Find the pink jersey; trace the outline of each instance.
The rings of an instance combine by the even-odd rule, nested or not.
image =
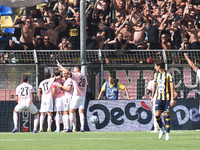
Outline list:
[[[58,84],[62,84],[63,85],[65,81],[65,80],[61,78],[55,81],[54,82],[52,88],[55,88],[56,89],[55,98],[59,98],[64,96],[64,90],[56,85]]]
[[[19,85],[16,89],[16,96],[18,96],[18,105],[21,106],[28,106],[32,104],[33,104],[32,97],[32,93],[35,93],[35,91],[32,85],[31,85],[27,83],[23,82],[23,83]]]
[[[73,91],[73,83],[71,82],[73,82],[71,78],[69,78],[65,81],[64,86],[66,87],[72,85],[71,91],[67,92],[66,90],[65,92],[65,97],[72,97]]]
[[[85,97],[86,93],[87,86],[88,84],[86,76],[85,76],[80,73],[72,73],[72,75],[74,90],[73,95],[82,96],[80,97]]]
[[[48,95],[52,95],[52,86],[55,79],[56,78],[48,78],[50,79],[46,79],[41,82],[39,86],[40,89],[42,89],[42,97],[44,97]]]

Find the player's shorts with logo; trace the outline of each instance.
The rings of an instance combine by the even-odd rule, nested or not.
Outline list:
[[[169,112],[170,110],[170,100],[160,100],[156,99],[155,107],[155,111],[162,111]]]
[[[64,111],[69,111],[70,105],[70,103],[72,99],[71,95],[70,97],[65,97],[64,106]]]

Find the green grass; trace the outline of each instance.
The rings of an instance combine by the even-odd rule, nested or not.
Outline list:
[[[47,133],[45,132],[36,134],[30,133],[18,133],[20,132],[14,133],[0,133],[0,150],[152,150],[185,150],[183,149],[190,150],[200,150],[200,132],[198,129],[197,131],[193,130],[188,131],[184,130],[177,131],[171,131],[170,136],[170,141],[165,141],[165,134],[162,140],[158,140],[158,133],[150,133],[150,131],[125,132],[86,132],[82,133],[78,132],[74,133]]]

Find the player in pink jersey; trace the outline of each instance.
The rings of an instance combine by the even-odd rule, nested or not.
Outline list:
[[[190,66],[195,72],[196,73],[198,78],[199,78],[199,82],[200,80],[200,69],[198,69],[196,65],[192,62],[188,56],[188,53],[184,53],[184,55],[187,61]]]
[[[33,133],[38,133],[37,128],[39,121],[39,115],[37,107],[33,104],[35,101],[35,97],[34,95],[35,91],[32,85],[28,84],[28,76],[24,75],[22,78],[22,81],[23,83],[19,85],[16,89],[16,100],[18,103],[14,109],[13,114],[14,128],[12,132],[13,133],[17,131],[18,129],[17,125],[18,121],[18,113],[20,113],[24,111],[25,109],[29,111],[30,113],[34,114],[34,128]]]
[[[73,91],[73,85],[72,80],[68,75],[67,73],[63,72],[62,73],[63,77],[65,80],[65,81],[64,85],[58,84],[58,86],[62,88],[65,92],[65,96],[64,109],[63,120],[64,130],[61,132],[67,132],[69,127],[69,108],[72,97]],[[76,118],[74,116],[75,120],[74,118],[73,128],[73,131],[76,132]],[[75,113],[74,114],[75,116]]]
[[[52,115],[53,109],[53,105],[52,88],[53,82],[57,79],[62,78],[59,76],[56,78],[51,78],[51,74],[48,72],[44,74],[44,76],[45,80],[44,80],[40,83],[39,88],[37,92],[38,94],[38,98],[40,102],[41,100],[41,104],[40,113],[41,111],[40,120],[40,132],[43,132],[43,126],[45,115],[45,113],[48,113],[48,117],[47,121],[48,123],[48,127],[47,132],[51,132]],[[41,97],[41,93],[42,91],[42,95]]]
[[[61,68],[61,70],[70,75],[70,76],[73,80],[74,91],[73,93],[72,102],[70,104],[70,126],[69,131],[72,131],[72,126],[74,119],[74,113],[76,108],[79,108],[79,112],[81,128],[81,132],[84,132],[84,107],[86,91],[88,82],[87,83],[87,79],[85,75],[81,74],[81,67],[79,66],[75,66],[74,69],[74,73],[73,73],[65,68],[57,61],[57,65]]]
[[[64,108],[64,102],[65,94],[63,89],[58,86],[60,84],[62,84],[63,85],[65,81],[65,80],[61,78],[55,81],[54,82],[52,88],[52,93],[54,104],[54,110],[56,113],[56,130],[53,132],[60,132],[60,113],[63,114]],[[56,77],[61,76],[61,73],[59,69],[55,69],[54,72],[54,76]]]

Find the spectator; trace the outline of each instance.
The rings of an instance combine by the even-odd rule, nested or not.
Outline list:
[[[148,31],[148,41],[150,44],[150,48],[153,49],[160,49],[159,38],[159,30],[158,21],[157,19],[153,19],[151,22],[151,26]]]
[[[49,38],[46,34],[44,37],[44,42],[45,43],[41,44],[40,49],[43,50],[57,50],[57,48],[54,44],[49,41]]]
[[[193,23],[194,22],[189,21],[188,24],[188,28],[184,26],[183,25],[183,30],[184,30],[189,34],[190,38],[189,40],[191,45],[191,49],[199,49],[200,47],[199,39],[198,36],[198,32]]]
[[[18,23],[16,22],[21,20],[21,18],[19,18],[15,20],[13,24],[13,27],[16,28],[20,28],[22,33],[20,39],[20,43],[23,45],[27,46],[29,50],[30,49],[34,49],[34,44],[33,46],[32,40],[34,36],[35,32],[35,29],[38,28],[42,27],[41,21],[40,23],[37,19],[34,20],[38,23],[33,23],[31,19],[30,18],[26,18],[26,21],[24,25],[24,23],[16,24]]]
[[[66,37],[63,37],[61,40],[61,42],[58,46],[59,49],[62,50],[71,50],[72,45],[68,40]]]
[[[96,35],[97,32],[99,28],[98,27],[98,23],[102,22],[101,21],[99,17],[99,14],[97,10],[95,10],[92,12],[92,16],[88,16],[87,19],[87,27],[88,27],[87,31],[91,32]]]
[[[104,41],[109,41],[114,40],[115,36],[114,30],[106,26],[104,23],[100,22],[98,25],[100,31],[102,31],[101,35],[100,36],[104,38]],[[115,47],[111,46],[107,46],[103,48],[107,49],[112,49]]]
[[[42,43],[43,38],[42,40],[41,36],[35,36],[37,37],[33,40],[34,48],[34,49],[39,50],[40,50],[40,47]]]
[[[166,34],[162,34],[161,37],[161,43],[162,49],[167,50],[167,49],[171,49],[171,43],[167,41],[167,39]]]
[[[73,0],[73,4],[70,5],[69,10],[70,8],[68,15],[69,19],[70,18],[74,17],[72,16],[75,15],[75,11],[78,10],[80,10],[80,1],[78,0]]]
[[[88,37],[86,41],[86,49],[89,50],[98,49],[99,47],[99,45],[96,39],[96,36],[89,32],[88,35]]]
[[[61,25],[57,26],[56,28],[55,23],[52,19],[49,24],[50,24],[50,28],[47,30],[46,34],[49,38],[49,41],[55,45],[56,47],[57,45],[57,41],[59,30],[61,29]]]
[[[115,80],[114,75],[110,74],[108,78],[108,81],[104,83],[101,89],[101,92],[99,94],[97,99],[100,100],[103,93],[104,91],[105,93],[105,99],[110,100],[117,100],[118,98],[119,90],[125,90],[127,97],[127,99],[130,99],[128,91],[126,87],[118,82],[115,82]]]
[[[139,10],[139,4],[138,3],[134,3],[133,6],[132,10],[130,14],[131,14],[129,20],[132,26],[132,27],[137,25],[137,20],[141,20],[142,22],[142,15]]]
[[[76,20],[74,19],[72,19],[70,24],[68,24],[69,34],[69,40],[72,45],[72,48],[70,49],[75,50],[80,49],[80,26],[78,25],[76,25]]]
[[[53,10],[55,10],[58,16],[59,15],[62,17],[67,17],[68,6],[69,6],[68,2],[64,0],[59,0],[61,1],[57,1],[59,2],[55,4]]]

